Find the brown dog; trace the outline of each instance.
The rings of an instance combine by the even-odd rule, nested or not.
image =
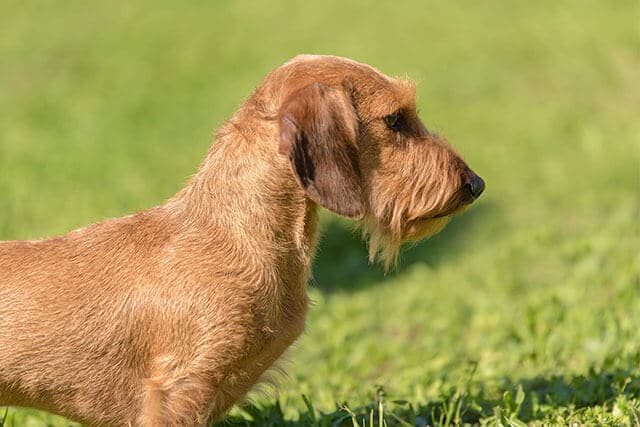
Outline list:
[[[220,416],[242,398],[303,330],[308,303],[305,290],[317,236],[317,206],[322,206],[338,214],[361,220],[370,240],[370,256],[392,264],[401,242],[433,235],[483,191],[484,183],[442,139],[428,131],[417,116],[412,83],[387,77],[370,66],[332,56],[299,56],[272,72],[230,120],[222,126],[204,162],[186,187],[164,205],[130,216],[95,224],[54,239],[0,242],[0,404],[41,408],[96,426],[134,425],[145,426],[195,426]]]

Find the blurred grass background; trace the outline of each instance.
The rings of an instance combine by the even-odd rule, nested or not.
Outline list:
[[[324,53],[345,56],[376,66],[387,74],[409,76],[419,82],[418,103],[425,125],[446,136],[488,184],[481,201],[439,235],[404,252],[398,271],[384,276],[379,266],[367,266],[366,250],[349,222],[324,215],[325,231],[310,291],[314,303],[306,332],[290,354],[289,375],[276,394],[257,395],[253,407],[235,411],[227,423],[263,425],[353,423],[347,411],[335,409],[346,403],[361,426],[378,416],[381,399],[388,425],[506,424],[640,424],[640,13],[637,1],[492,1],[457,3],[429,1],[379,2],[329,0],[324,2],[177,2],[138,0],[113,2],[6,0],[0,4],[0,239],[27,239],[60,234],[88,223],[157,205],[177,191],[203,158],[215,131],[269,71],[298,53]],[[65,420],[29,410],[9,409],[4,423],[15,426],[67,425]]]

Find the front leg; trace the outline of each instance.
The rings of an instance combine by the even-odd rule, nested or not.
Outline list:
[[[136,424],[142,427],[171,427],[175,426],[186,427],[205,426],[210,415],[216,395],[216,381],[207,370],[201,370],[196,366],[191,366],[186,369],[179,369],[173,356],[163,356],[155,359],[152,374],[144,382],[144,395],[140,412]]]

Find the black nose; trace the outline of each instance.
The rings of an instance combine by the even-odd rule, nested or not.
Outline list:
[[[485,188],[485,183],[483,179],[477,175],[473,174],[471,178],[469,179],[468,183],[468,187],[470,194],[474,200],[478,198],[483,192]]]

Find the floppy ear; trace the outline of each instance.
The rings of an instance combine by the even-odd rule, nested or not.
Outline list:
[[[358,163],[357,130],[357,118],[351,102],[342,90],[332,88],[320,83],[314,83],[291,94],[284,100],[279,113],[280,135],[279,151],[289,157],[297,181],[305,191],[308,197],[318,204],[338,214],[354,218],[361,217],[364,213],[364,207],[360,172]]]

